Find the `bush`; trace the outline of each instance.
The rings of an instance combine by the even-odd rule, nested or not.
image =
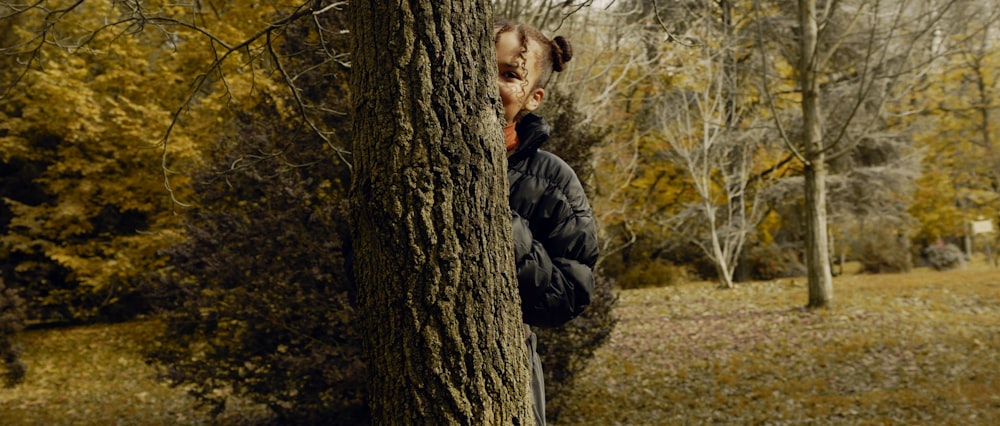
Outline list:
[[[259,118],[280,115],[271,102],[262,104],[257,112],[240,114],[237,137],[221,144],[211,157],[220,170],[205,170],[197,175],[200,206],[188,213],[188,241],[168,251],[176,268],[165,278],[171,285],[160,297],[176,309],[166,317],[166,338],[149,353],[152,359],[164,365],[163,375],[175,384],[189,385],[194,396],[222,410],[227,394],[239,395],[269,407],[283,424],[331,424],[355,424],[367,422],[365,365],[349,267],[350,245],[345,191],[348,169],[331,154],[328,145],[309,140],[312,136],[288,127],[295,123]],[[275,141],[298,144],[299,148],[280,155],[261,157],[258,153],[282,151]],[[234,170],[231,164],[244,164]]]
[[[882,230],[878,229],[866,232],[855,241],[852,251],[856,255],[861,267],[861,271],[869,273],[888,273],[909,272],[913,267],[910,249],[909,240],[889,227]]]
[[[563,396],[568,394],[575,377],[584,369],[596,350],[607,341],[617,321],[612,311],[618,300],[613,291],[615,281],[599,273],[596,277],[595,292],[591,305],[577,318],[560,327],[549,329],[532,328],[538,338],[537,350],[542,360],[545,384],[547,419],[554,423],[566,402]],[[592,149],[602,144],[608,133],[608,129],[600,128],[592,124],[578,108],[577,98],[571,93],[554,86],[547,96],[547,100],[537,113],[545,117],[555,130],[546,146],[571,166],[586,186],[590,181],[588,177],[595,173],[591,164]],[[670,280],[673,275],[666,275]]]
[[[684,267],[675,265],[663,260],[658,259],[654,259],[649,261],[628,266],[624,273],[618,277],[618,283],[621,289],[633,289],[672,286],[687,281],[688,275]]]
[[[349,170],[337,149],[350,141],[350,117],[337,111],[350,111],[347,68],[327,57],[330,51],[348,50],[349,33],[337,30],[349,27],[346,13],[332,11],[285,26],[280,48],[287,72],[295,76],[297,99],[288,94],[272,95],[263,84],[256,106],[236,112],[224,139],[203,154],[205,168],[193,175],[197,205],[186,216],[187,241],[167,250],[173,269],[165,269],[152,282],[162,281],[153,300],[171,311],[165,315],[166,335],[158,346],[150,348],[149,357],[160,365],[162,374],[174,384],[186,386],[200,400],[223,410],[229,394],[268,406],[282,424],[363,424],[368,422],[366,368],[349,260],[351,250],[346,203]],[[305,112],[330,140],[322,140],[304,123],[295,106],[300,99],[306,104]]]
[[[595,292],[591,305],[577,318],[560,327],[550,329],[532,328],[538,338],[538,345],[537,349],[542,360],[545,384],[547,420],[553,423],[557,422],[560,412],[570,402],[564,397],[569,394],[576,378],[582,372],[593,357],[596,350],[607,342],[617,322],[617,318],[613,312],[618,300],[614,292],[614,281],[599,273],[596,277]]]
[[[26,372],[26,367],[20,360],[20,345],[16,340],[17,334],[24,328],[26,319],[26,305],[14,289],[6,288],[2,277],[0,277],[0,357],[6,370],[3,375],[3,379],[5,387],[12,387],[22,382]]]
[[[805,265],[800,261],[796,250],[783,248],[775,244],[768,244],[763,246],[756,246],[749,248],[745,257],[746,265],[751,279],[764,281],[787,277],[801,276],[806,273]]]
[[[934,269],[939,271],[953,269],[963,266],[964,260],[964,253],[954,244],[940,242],[927,246],[923,251],[929,265]]]

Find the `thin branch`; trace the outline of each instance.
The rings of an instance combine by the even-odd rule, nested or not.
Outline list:
[[[335,10],[339,11],[349,3],[345,1],[338,2],[332,3],[319,10],[312,12],[314,16],[322,14],[327,12],[331,10]]]
[[[690,47],[700,46],[700,43],[694,42],[685,42],[674,36],[672,32],[668,29],[660,16],[660,14],[657,0],[653,0],[654,14],[655,19],[658,24],[662,30],[666,33],[667,37],[667,41],[671,42],[675,42],[683,46]]]
[[[78,0],[74,3],[62,9],[47,10],[38,6],[44,2],[40,0],[34,4],[22,10],[12,13],[6,17],[10,17],[18,15],[32,9],[38,9],[46,11],[42,27],[39,33],[33,38],[23,44],[29,44],[38,39],[38,45],[31,49],[29,59],[25,62],[21,72],[17,74],[11,84],[0,95],[0,99],[6,98],[13,89],[27,74],[30,70],[32,64],[36,62],[40,56],[41,50],[47,42],[50,31],[64,16],[82,4],[84,0]],[[58,42],[52,41],[53,44],[58,45]]]
[[[753,0],[754,11],[758,18],[758,25],[756,25],[757,42],[761,53],[761,81],[763,86],[761,91],[764,95],[768,108],[772,115],[778,131],[783,143],[790,152],[801,162],[807,166],[811,163],[795,146],[783,125],[768,86],[768,78],[766,52],[764,49],[764,42],[763,31],[760,24],[760,17],[759,0]]]
[[[30,5],[26,5],[23,9],[18,10],[17,7],[21,5],[5,4],[5,5],[14,11],[11,14],[0,17],[0,20],[5,20],[14,17],[23,13],[29,10],[37,8],[45,1],[43,0],[37,0],[35,4]]]
[[[877,79],[884,77],[880,75],[868,76],[873,67],[870,65],[876,50],[881,50],[877,64],[884,64],[889,54],[890,40],[900,27],[905,4],[900,3],[895,13],[893,23],[884,37],[885,42],[881,44],[881,49],[875,49],[877,37],[878,21],[871,23],[870,28],[864,64],[861,71],[857,93],[848,116],[838,130],[838,134],[824,147],[823,151],[829,153],[831,159],[850,151],[851,146],[837,148],[843,140],[846,140],[850,127],[865,101],[869,100]],[[926,25],[908,42],[901,56],[908,57],[917,44],[916,42],[932,31],[934,24],[940,21],[954,4],[956,0],[951,0],[933,16],[932,21]],[[897,80],[906,73],[900,72],[885,75],[889,80],[886,84],[887,88],[893,86]],[[879,118],[878,114],[873,114],[869,125],[861,127],[868,128]],[[878,16],[878,0],[873,16]],[[884,102],[883,98],[879,103],[879,108]]]
[[[161,165],[164,177],[164,185],[170,195],[173,202],[183,206],[188,206],[177,199],[169,181],[168,156],[168,143],[170,135],[177,124],[181,113],[188,108],[207,80],[209,75],[216,72],[222,74],[222,65],[231,54],[244,48],[249,49],[252,43],[262,38],[266,39],[268,49],[273,49],[270,42],[271,32],[311,13],[303,4],[294,12],[288,16],[272,24],[236,45],[223,45],[228,46],[220,57],[217,50],[215,59],[204,73],[198,76],[193,89],[185,100],[172,115],[171,121],[159,143],[162,147]],[[312,122],[304,115],[304,110],[299,110],[303,112],[304,118],[323,140],[332,146],[328,138],[321,134]],[[336,151],[343,162],[350,167],[350,163],[346,158],[341,150]],[[292,90],[301,103],[294,85],[289,81],[292,86]],[[180,22],[169,18],[161,18],[168,22]],[[287,74],[282,68],[282,73],[287,80]],[[275,59],[278,64],[280,70],[280,62]],[[276,58],[272,50],[271,54]]]
[[[272,58],[294,97],[301,116],[304,121],[316,135],[320,138],[333,150],[349,169],[353,167],[346,157],[347,151],[335,146],[330,140],[316,125],[306,112],[305,104],[300,95],[300,91],[291,77],[286,70],[271,41],[271,34],[269,31],[266,38],[266,44],[268,51]]]

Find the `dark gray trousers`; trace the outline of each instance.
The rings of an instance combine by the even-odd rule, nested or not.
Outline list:
[[[534,333],[528,330],[526,342],[529,355],[530,381],[532,406],[537,426],[545,426],[545,408],[544,377],[540,358],[536,351],[537,339]]]

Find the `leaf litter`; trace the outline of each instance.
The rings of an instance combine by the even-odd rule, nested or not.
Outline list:
[[[1000,424],[1000,269],[980,269],[948,272],[924,271],[901,274],[839,276],[835,281],[832,307],[819,310],[804,309],[808,294],[803,278],[745,284],[733,290],[719,290],[713,283],[693,283],[670,287],[622,291],[617,312],[621,319],[608,345],[600,349],[567,397],[568,404],[560,412],[559,425],[645,425],[732,424],[788,425],[809,424],[948,424],[985,425]]]
[[[712,283],[693,283],[663,288],[622,291],[617,313],[621,319],[609,343],[598,352],[571,391],[556,425],[642,425],[747,424],[764,425],[835,424],[866,425],[939,424],[988,425],[1000,423],[1000,269],[946,272],[927,271],[894,275],[852,275],[835,278],[833,307],[822,310],[805,310],[807,290],[803,279],[748,283],[733,290],[718,290]],[[215,420],[182,390],[159,382],[141,356],[141,344],[154,338],[155,321],[138,321],[133,323],[31,331],[21,336],[29,371],[25,383],[13,389],[0,389],[0,424],[256,424],[267,417],[260,406],[237,401]]]

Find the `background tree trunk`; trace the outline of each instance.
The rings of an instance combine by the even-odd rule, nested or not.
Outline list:
[[[832,298],[832,278],[827,241],[826,188],[826,164],[822,135],[822,131],[816,57],[817,41],[816,0],[799,0],[799,13],[801,33],[801,57],[799,65],[800,88],[802,93],[803,125],[803,141],[806,148],[805,191],[807,235],[806,242],[806,264],[808,272],[809,301],[807,306],[815,308],[828,306]]]
[[[502,149],[490,0],[382,1],[350,2],[354,35],[353,60],[354,155],[351,200],[355,249],[355,272],[369,358],[371,406],[375,424],[452,424],[511,425],[532,423],[527,402],[527,364],[511,242],[505,155]]]

